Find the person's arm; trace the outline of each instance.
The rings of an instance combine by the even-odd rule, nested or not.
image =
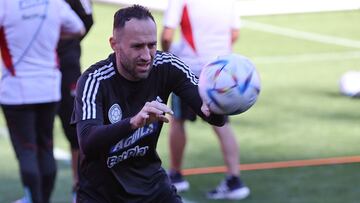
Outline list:
[[[238,40],[240,32],[240,29],[242,25],[241,18],[239,14],[242,13],[238,10],[238,6],[237,6],[235,1],[233,1],[232,4],[233,4],[232,9],[233,10],[229,11],[232,19],[231,24],[231,44],[234,45],[234,43]]]
[[[121,135],[128,135],[135,130],[131,128],[130,119],[131,118],[127,118],[113,124],[105,125],[100,124],[97,120],[85,120],[77,122],[76,126],[79,143],[80,148],[85,155],[93,157],[103,153],[110,149],[112,145],[121,139]]]
[[[85,120],[77,122],[76,127],[79,140],[80,148],[85,155],[94,157],[108,150],[121,139],[126,137],[140,128],[151,123],[160,121],[165,122],[170,122],[165,115],[165,113],[173,114],[172,110],[164,104],[157,101],[153,101],[151,102],[147,102],[141,110],[133,117],[124,119],[118,122],[112,124],[104,125],[97,120]]]
[[[84,24],[74,10],[71,9],[70,5],[65,2],[61,2],[59,6],[59,10],[61,19],[61,39],[66,39],[76,37],[80,37],[84,35],[86,31],[85,28]]]
[[[239,37],[240,31],[239,29],[232,29],[231,32],[231,44],[234,45],[236,41],[237,41]]]
[[[184,0],[168,0],[168,6],[164,13],[163,22],[163,30],[161,36],[161,44],[162,50],[168,52],[170,49],[175,33],[176,28],[180,25],[181,19],[183,13],[183,9],[185,4]]]
[[[93,19],[93,12],[92,5],[90,0],[73,0],[73,2],[71,5],[72,9],[75,11],[82,21],[84,23],[86,32],[84,36],[88,33],[92,26],[94,22]]]
[[[94,21],[93,20],[93,16],[91,15],[84,15],[86,16],[82,16],[81,18],[85,26],[86,34],[85,32],[84,37],[89,31],[93,25]]]
[[[168,52],[170,48],[171,44],[173,40],[175,30],[173,28],[165,27],[164,26],[161,36],[161,44],[162,50]]]

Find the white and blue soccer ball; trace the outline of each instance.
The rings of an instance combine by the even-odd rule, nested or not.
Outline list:
[[[236,115],[244,112],[254,105],[257,100],[261,88],[259,75],[254,65],[247,57],[237,54],[230,54],[217,57],[216,59],[210,62],[203,68],[199,78],[199,85],[198,85],[200,96],[208,106],[211,112],[224,115]]]
[[[345,72],[341,77],[339,81],[339,89],[342,94],[346,96],[353,97],[360,97],[360,71],[357,71],[351,70],[346,72]]]

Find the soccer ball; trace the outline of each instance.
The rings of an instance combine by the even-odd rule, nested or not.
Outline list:
[[[339,88],[341,93],[346,96],[355,97],[360,97],[360,71],[346,71],[341,77],[339,81]]]
[[[259,75],[253,63],[247,57],[237,54],[231,54],[220,56],[203,67],[199,79],[199,85],[198,85],[200,96],[208,106],[211,112],[224,115],[233,115],[242,113],[248,110],[252,106],[253,106],[257,99],[260,91],[260,80]]]

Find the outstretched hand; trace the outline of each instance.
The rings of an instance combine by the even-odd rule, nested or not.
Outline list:
[[[169,122],[169,119],[165,116],[165,112],[166,113],[173,115],[173,111],[165,104],[155,100],[150,102],[146,102],[144,106],[135,116],[130,119],[130,123],[133,129],[136,129],[157,121],[161,121],[167,123]]]

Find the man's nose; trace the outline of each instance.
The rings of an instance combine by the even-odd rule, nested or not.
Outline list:
[[[147,47],[146,47],[142,50],[141,57],[143,60],[150,60],[151,58],[151,50]]]

